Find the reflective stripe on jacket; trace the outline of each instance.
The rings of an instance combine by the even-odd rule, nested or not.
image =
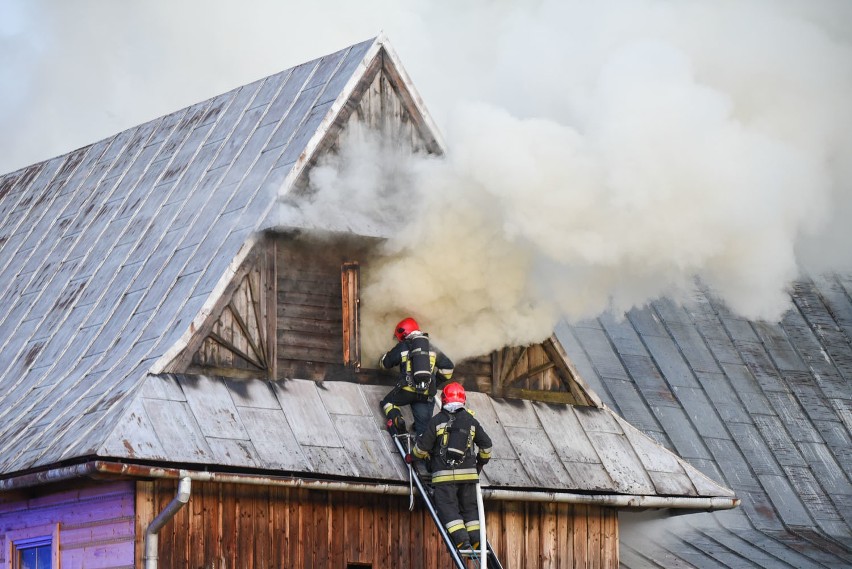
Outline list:
[[[418,437],[412,452],[419,459],[430,460],[433,484],[460,482],[478,482],[477,463],[486,464],[491,456],[492,441],[473,414],[464,408],[452,414],[443,409],[432,418],[423,434]],[[441,449],[446,447],[449,438],[448,425],[452,418],[452,429],[457,429],[472,435],[472,445],[460,462],[454,465],[449,463]]]
[[[393,348],[382,356],[379,361],[380,367],[384,369],[390,369],[399,366],[399,375],[398,384],[404,391],[417,392],[410,383],[411,371],[411,365],[408,346],[405,341],[401,341]],[[428,392],[428,396],[434,396],[438,388],[452,379],[454,364],[444,353],[430,342],[430,362],[432,377]]]

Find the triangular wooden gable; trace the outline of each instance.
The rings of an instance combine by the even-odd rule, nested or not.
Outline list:
[[[274,378],[275,327],[274,310],[270,310],[274,305],[274,263],[268,253],[268,248],[261,245],[256,247],[236,273],[205,322],[195,333],[185,348],[165,370],[174,373],[203,373],[246,378]]]
[[[337,114],[332,117],[332,109],[326,129],[317,133],[300,160],[299,168],[294,170],[291,187],[300,190],[307,186],[307,176],[311,168],[329,152],[336,151],[343,134],[354,122],[379,132],[400,144],[408,145],[413,152],[441,155],[445,151],[438,131],[414,87],[389,44],[380,39],[376,42],[376,49],[367,55],[367,63],[362,74],[353,85],[345,102],[334,107],[339,107]]]
[[[457,367],[455,377],[466,385],[491,394],[496,397],[529,399],[547,402],[599,406],[600,402],[576,371],[556,337],[552,336],[541,343],[518,347],[505,347],[488,355],[463,361]]]

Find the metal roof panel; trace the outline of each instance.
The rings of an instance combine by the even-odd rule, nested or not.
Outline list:
[[[343,443],[337,435],[329,414],[313,382],[301,381],[281,381],[273,383],[273,389],[299,444],[303,446],[309,445],[316,447],[344,447]]]
[[[238,407],[239,414],[257,452],[260,466],[271,469],[278,469],[286,471],[305,471],[310,469],[307,459],[304,454],[301,447],[296,439],[284,413],[281,409],[270,409],[254,407]]]
[[[225,383],[203,375],[194,376],[178,375],[178,380],[203,434],[208,438],[237,439],[248,440],[248,436],[241,422],[235,406]]]

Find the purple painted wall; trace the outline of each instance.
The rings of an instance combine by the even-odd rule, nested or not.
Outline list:
[[[9,566],[9,542],[44,535],[58,536],[59,546],[54,552],[54,560],[58,555],[59,566],[64,569],[132,568],[134,563],[135,523],[135,482],[86,483],[60,484],[0,494],[0,567]]]

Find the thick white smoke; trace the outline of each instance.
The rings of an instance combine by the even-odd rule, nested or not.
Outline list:
[[[647,0],[491,2],[412,2],[403,7],[379,0],[354,3],[317,3],[306,9],[262,1],[233,14],[224,2],[205,2],[203,10],[157,2],[135,7],[134,19],[149,26],[125,41],[113,30],[107,36],[111,57],[69,59],[63,79],[77,72],[90,88],[70,93],[78,106],[93,92],[93,105],[118,113],[154,109],[165,112],[216,93],[228,77],[236,78],[227,88],[386,30],[446,136],[449,153],[443,161],[389,158],[380,145],[363,145],[359,155],[348,152],[315,174],[319,203],[335,205],[341,187],[358,187],[360,203],[386,204],[388,188],[401,184],[426,215],[412,215],[367,272],[364,299],[367,323],[386,344],[388,324],[410,312],[457,358],[545,337],[558,317],[581,318],[611,307],[618,312],[663,294],[680,297],[701,277],[734,311],[751,318],[777,319],[789,305],[786,289],[800,270],[850,270],[852,261],[849,217],[852,207],[852,5],[842,0],[792,1],[764,0],[667,2]],[[0,27],[3,42],[28,58],[19,85],[3,99],[27,103],[48,98],[61,46],[91,46],[93,38],[66,30],[68,13],[37,42],[24,25]],[[151,97],[133,80],[135,69],[169,81],[171,96]],[[3,122],[37,140],[20,105],[4,105]],[[116,28],[128,23],[102,2],[80,2]],[[105,87],[84,73],[87,64],[120,80]],[[123,99],[120,107],[103,102],[110,88]],[[51,127],[61,128],[63,117],[53,114]],[[29,23],[40,28],[47,25],[34,16]]]

